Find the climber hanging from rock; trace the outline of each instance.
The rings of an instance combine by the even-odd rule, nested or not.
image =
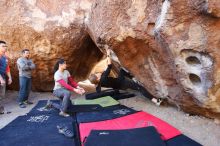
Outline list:
[[[101,87],[106,87],[115,89],[119,89],[123,90],[130,89],[138,91],[144,96],[151,100],[151,101],[157,105],[160,105],[162,101],[162,99],[161,98],[157,98],[155,97],[146,90],[143,86],[138,83],[130,73],[124,69],[121,68],[120,70],[117,78],[111,77],[109,75],[111,71],[112,67],[111,56],[111,49],[106,45],[104,45],[104,49],[106,50],[107,60],[107,64],[108,66],[106,70],[102,73],[100,72],[92,74],[89,77],[90,82],[96,85],[96,92],[99,93],[101,92]]]

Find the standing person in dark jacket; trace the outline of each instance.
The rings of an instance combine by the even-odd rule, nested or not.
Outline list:
[[[11,84],[12,82],[12,81],[9,65],[7,57],[6,58],[5,54],[7,50],[7,45],[5,41],[0,40],[0,100],[5,97],[6,85],[6,75],[8,78],[8,84]],[[0,102],[0,114],[3,114],[4,112],[4,107],[5,106],[1,105],[1,100]]]
[[[32,71],[35,69],[35,65],[31,59],[30,58],[30,51],[28,49],[24,49],[23,51],[22,49],[22,57],[20,57],[17,61],[17,65],[19,72],[19,83],[20,87],[18,99],[19,103],[19,105],[21,108],[25,108],[27,104],[34,104],[28,100],[29,95],[31,90]]]
[[[92,83],[97,84],[96,90],[98,93],[101,92],[101,87],[107,87],[115,89],[120,89],[124,90],[127,89],[131,89],[139,91],[146,97],[148,98],[157,105],[161,105],[159,104],[163,101],[159,98],[154,97],[152,94],[151,94],[142,86],[131,79],[132,76],[128,73],[125,70],[121,69],[117,78],[109,77],[112,67],[110,56],[110,50],[105,44],[105,47],[107,55],[107,62],[108,66],[106,70],[102,73],[91,74],[89,78],[89,79]]]

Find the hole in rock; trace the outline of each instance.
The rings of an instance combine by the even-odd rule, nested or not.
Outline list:
[[[195,74],[191,73],[189,74],[189,78],[192,83],[192,84],[197,85],[201,84],[201,80],[199,76]]]
[[[200,65],[201,63],[199,59],[196,57],[194,56],[190,56],[186,58],[186,62],[191,65]]]
[[[151,35],[153,36],[154,34],[155,23],[149,23],[147,28],[147,32]]]

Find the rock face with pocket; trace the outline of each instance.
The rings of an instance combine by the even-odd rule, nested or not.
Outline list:
[[[220,75],[219,69],[220,63],[219,57],[220,55],[220,26],[219,9],[220,1],[216,0],[140,0],[133,1],[129,0],[118,0],[108,1],[96,0],[92,7],[92,12],[88,21],[88,27],[91,38],[98,43],[101,40],[111,46],[118,58],[122,66],[129,70],[138,80],[142,82],[147,89],[153,94],[158,97],[167,98],[169,102],[189,112],[196,114],[201,114],[209,117],[220,118],[220,93],[219,95]]]
[[[76,80],[85,79],[88,75],[94,65],[99,61],[102,56],[103,49],[100,43],[109,45],[120,62],[120,64],[128,70],[142,83],[145,88],[155,96],[168,99],[169,102],[186,111],[192,113],[220,119],[220,94],[219,90],[220,84],[220,50],[220,11],[220,0],[114,0],[64,0],[60,1],[56,0],[34,0],[30,1],[26,0],[22,1],[16,0],[3,0],[1,3],[0,17],[1,15],[0,30],[0,38],[7,41],[9,45],[9,55],[15,86],[18,87],[17,79],[18,75],[15,60],[19,57],[21,48],[30,48],[33,60],[36,64],[37,68],[33,76],[33,89],[46,91],[52,89],[53,83],[53,66],[57,58],[62,57],[67,60],[69,66],[68,70],[73,74]]]

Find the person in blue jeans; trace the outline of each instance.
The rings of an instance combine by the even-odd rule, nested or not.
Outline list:
[[[19,105],[22,108],[26,108],[26,105],[29,104],[34,104],[28,100],[29,95],[31,90],[31,88],[32,82],[31,84],[32,76],[32,72],[35,68],[35,64],[33,62],[30,58],[30,51],[28,49],[24,49],[23,51],[22,49],[22,57],[20,57],[17,61],[17,65],[19,72],[19,86],[20,86],[18,99]]]
[[[9,62],[7,56],[6,57],[7,47],[8,47],[5,41],[0,40],[0,114],[4,114],[5,113],[4,106],[1,104],[1,100],[5,97],[6,88],[6,80],[7,78],[5,77],[8,77],[8,81],[7,83],[10,85],[12,83],[12,79],[9,66]]]
[[[70,74],[68,70],[66,70],[66,61],[63,59],[59,59],[56,64],[55,63],[54,70],[55,74],[54,75],[55,85],[53,91],[54,96],[58,97],[61,101],[61,105],[58,105],[54,103],[51,102],[48,104],[60,110],[59,116],[60,115],[66,117],[70,116],[67,113],[67,109],[68,107],[71,103],[70,99],[72,91],[76,93],[81,95],[85,93],[85,90],[79,86],[78,85],[73,79]]]

